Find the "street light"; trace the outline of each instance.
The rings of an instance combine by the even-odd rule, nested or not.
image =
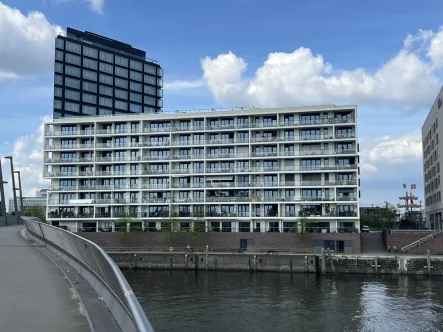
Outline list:
[[[17,189],[15,185],[14,169],[13,164],[13,157],[11,156],[6,156],[5,159],[9,159],[10,161],[11,172],[12,184],[13,194],[15,215],[17,216],[17,223],[19,223],[19,217],[16,192]]]
[[[15,171],[13,172],[18,174],[19,187],[20,201],[20,211],[22,216],[24,215],[24,211],[23,198],[22,193],[21,178],[20,171]]]
[[[2,169],[1,164],[1,158],[0,160],[0,189],[1,209],[2,217],[4,217],[5,221],[5,225],[7,225],[6,208],[5,196],[4,191],[4,184],[7,184],[7,181],[3,181]]]

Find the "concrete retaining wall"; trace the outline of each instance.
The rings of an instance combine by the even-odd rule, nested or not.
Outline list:
[[[425,231],[421,232],[417,232],[412,231],[410,232],[395,232],[386,236],[387,246],[396,246],[400,249],[405,246],[424,237],[430,233]],[[408,254],[425,254],[428,249],[431,254],[439,254],[443,253],[443,235],[438,235],[434,238],[420,244],[420,246],[416,246],[408,250]]]
[[[139,248],[158,248],[165,247],[184,248],[189,244],[193,247],[203,247],[208,245],[212,248],[230,248],[228,249],[240,248],[240,239],[252,240],[253,248],[258,249],[291,249],[295,250],[310,249],[312,250],[314,241],[319,240],[335,240],[348,241],[352,242],[352,253],[360,253],[360,233],[315,233],[307,235],[302,244],[300,239],[289,233],[220,233],[216,232],[200,233],[173,233],[171,237],[171,233],[141,232],[118,233],[94,232],[84,232],[77,234],[96,243],[104,248],[126,248],[130,247]]]
[[[397,274],[420,275],[443,275],[443,259],[428,256],[414,257],[399,256],[381,257],[369,257],[332,255],[332,263],[329,256],[325,255],[325,264],[322,263],[322,255],[313,254],[307,255],[272,255],[258,254],[202,253],[167,252],[163,253],[147,252],[109,252],[110,257],[115,261],[120,268],[144,269],[181,270],[203,270],[220,271],[224,270],[235,271],[264,272],[307,273],[340,273],[353,274],[357,273],[370,274]]]

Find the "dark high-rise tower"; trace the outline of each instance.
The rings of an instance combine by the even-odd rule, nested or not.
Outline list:
[[[55,41],[54,118],[78,116],[123,114],[134,113],[156,113],[161,112],[163,104],[162,96],[163,70],[157,62],[146,58],[146,52],[132,47],[131,45],[114,40],[89,32],[83,32],[67,27],[67,34],[58,36]]]

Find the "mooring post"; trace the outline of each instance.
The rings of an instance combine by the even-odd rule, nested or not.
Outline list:
[[[375,270],[375,274],[378,274],[378,267],[379,269],[378,261],[378,257],[376,257],[374,258]]]
[[[255,254],[253,257],[253,268],[256,273],[257,270],[257,257]]]
[[[185,254],[185,268],[187,271],[188,267],[188,256],[189,255]]]
[[[323,247],[321,250],[321,273],[324,274],[326,273],[326,259],[325,250]]]
[[[431,275],[431,263],[430,254],[430,250],[428,250],[426,251],[427,257],[427,271],[428,275]]]

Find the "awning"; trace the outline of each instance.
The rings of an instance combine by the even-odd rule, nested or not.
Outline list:
[[[231,181],[235,178],[232,176],[210,176],[205,180],[210,181]]]

